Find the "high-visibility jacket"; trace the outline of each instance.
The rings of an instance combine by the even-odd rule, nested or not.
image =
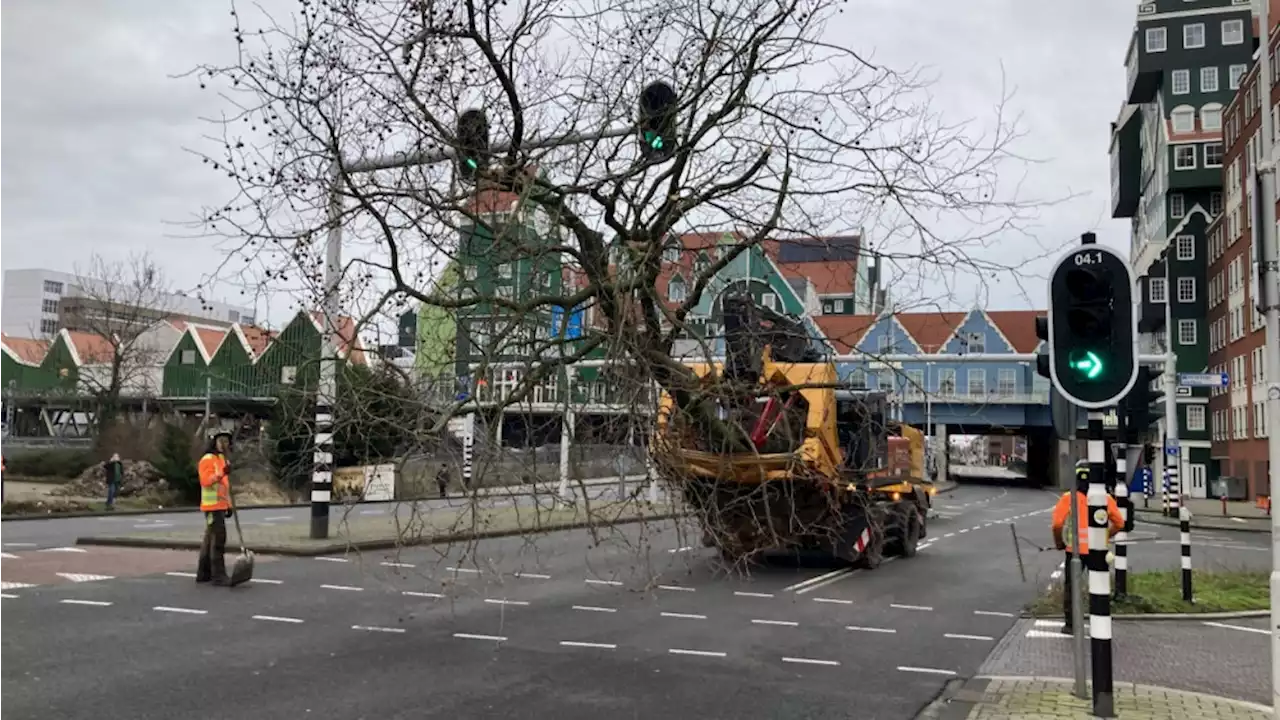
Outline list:
[[[1063,493],[1053,510],[1052,525],[1054,530],[1062,530],[1064,543],[1070,548],[1077,535],[1079,537],[1078,552],[1083,555],[1088,552],[1089,511],[1086,494],[1078,491]],[[1124,522],[1114,497],[1108,496],[1106,513],[1110,534],[1123,530]],[[1070,521],[1070,498],[1073,494],[1076,498],[1079,524],[1078,533],[1069,527]]]
[[[205,455],[199,460],[198,471],[201,488],[201,500],[200,507],[202,511],[230,510],[229,487],[229,479],[226,471],[227,461],[222,455],[210,453]]]

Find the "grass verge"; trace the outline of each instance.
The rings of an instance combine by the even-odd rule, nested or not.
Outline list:
[[[1268,610],[1269,606],[1269,573],[1240,571],[1193,571],[1193,588],[1195,603],[1184,603],[1181,596],[1181,570],[1133,572],[1128,573],[1128,595],[1112,602],[1112,615],[1132,615],[1166,613],[1208,613]],[[1062,585],[1056,582],[1051,588],[1033,601],[1028,607],[1029,612],[1036,617],[1062,617]]]

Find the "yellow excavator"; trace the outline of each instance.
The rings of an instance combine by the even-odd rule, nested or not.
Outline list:
[[[847,561],[874,569],[886,555],[914,556],[925,533],[933,488],[925,477],[923,433],[890,418],[886,394],[842,388],[829,348],[812,339],[798,320],[755,304],[746,296],[723,299],[725,361],[689,365],[698,379],[697,390],[662,396],[651,450],[664,483],[681,493],[694,508],[702,525],[704,545],[718,548],[727,562],[745,561],[769,550],[822,550]]]

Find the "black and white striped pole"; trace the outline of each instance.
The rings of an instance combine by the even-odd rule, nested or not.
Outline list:
[[[1112,633],[1110,573],[1107,560],[1108,546],[1108,496],[1105,480],[1105,459],[1106,447],[1103,428],[1104,411],[1089,411],[1087,447],[1089,466],[1089,479],[1087,502],[1089,510],[1088,525],[1088,552],[1086,560],[1089,598],[1093,704],[1093,716],[1108,718],[1114,715],[1112,649]]]
[[[1114,493],[1118,509],[1124,521],[1123,529],[1115,535],[1115,558],[1114,562],[1115,574],[1115,597],[1119,598],[1127,595],[1127,554],[1129,519],[1132,512],[1128,484],[1128,464],[1126,454],[1127,446],[1123,444],[1115,445],[1116,455],[1115,467],[1117,476]]]
[[[476,427],[476,414],[472,412],[465,415],[462,442],[462,457],[461,480],[463,493],[469,495],[472,491],[472,485],[474,458],[474,447]]]
[[[1174,444],[1166,448],[1166,462],[1169,466],[1170,486],[1170,503],[1179,520],[1181,580],[1182,597],[1183,601],[1189,603],[1193,601],[1191,545],[1190,526],[1190,511],[1181,501],[1180,464],[1180,448],[1175,437],[1170,439]],[[1177,423],[1176,418],[1170,422]]]

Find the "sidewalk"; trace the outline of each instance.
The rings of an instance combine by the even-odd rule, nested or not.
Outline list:
[[[1188,498],[1186,502],[1191,514],[1191,524],[1193,528],[1231,531],[1254,532],[1270,532],[1271,519],[1264,510],[1248,502],[1231,501],[1227,502],[1227,515],[1223,515],[1221,500]],[[1178,526],[1179,520],[1175,517],[1166,517],[1161,514],[1161,500],[1159,496],[1153,496],[1147,500],[1145,508],[1141,495],[1132,497],[1137,521],[1152,524]]]
[[[918,720],[1010,720],[1092,718],[1092,700],[1074,697],[1073,683],[1068,679],[1033,677],[978,677],[956,687],[918,716]],[[1114,709],[1119,720],[1263,720],[1273,718],[1272,709],[1260,705],[1155,686],[1116,682],[1113,686]]]

